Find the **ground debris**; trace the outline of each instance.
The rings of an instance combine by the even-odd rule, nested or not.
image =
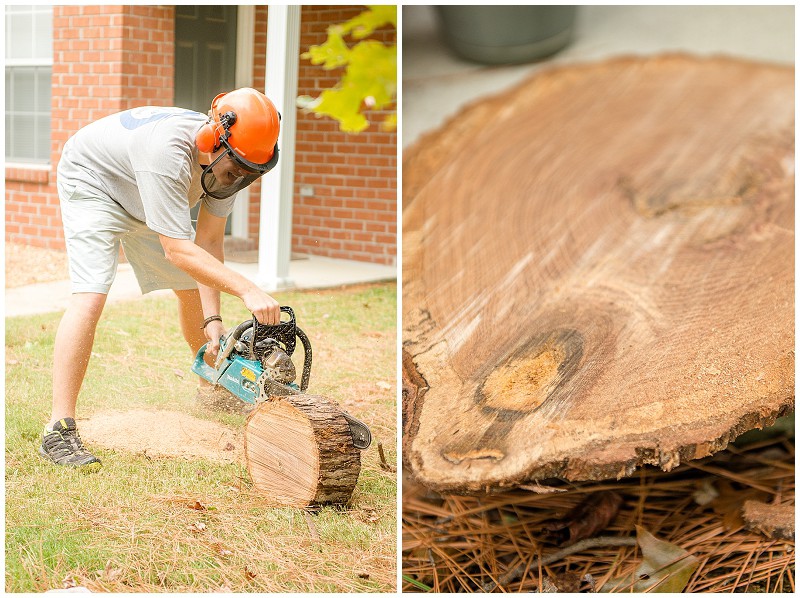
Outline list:
[[[499,493],[464,495],[436,495],[411,478],[403,478],[403,590],[419,592],[418,582],[437,592],[480,592],[494,589],[515,592],[543,592],[553,583],[561,591],[592,591],[587,583],[576,586],[568,580],[589,575],[594,591],[622,579],[630,583],[643,563],[641,549],[635,545],[638,525],[658,540],[689,552],[688,560],[700,563],[685,585],[683,592],[792,591],[794,587],[794,542],[777,540],[744,525],[748,515],[777,504],[794,504],[794,445],[783,436],[741,447],[732,447],[710,458],[666,472],[650,467],[631,478],[599,483],[554,483],[549,487],[559,491],[541,494],[522,489]],[[605,494],[619,496],[618,512],[601,530],[602,536],[577,541],[572,546],[556,547],[544,541],[542,530],[556,522],[567,532],[570,517],[578,522],[580,513]],[[601,544],[611,537],[620,545]],[[698,489],[705,495],[697,504]],[[738,512],[738,523],[731,515]]]
[[[562,518],[552,522],[546,523],[543,527],[546,533],[546,539],[557,545],[570,545],[580,540],[591,537],[608,527],[617,515],[622,502],[622,497],[614,491],[605,491],[590,494],[580,503],[573,508]]]
[[[795,523],[794,518],[795,504],[769,504],[753,500],[746,500],[743,506],[741,514],[748,529],[762,533],[769,538],[789,540],[794,540],[795,534]]]

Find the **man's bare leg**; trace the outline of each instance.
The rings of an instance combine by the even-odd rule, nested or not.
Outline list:
[[[71,296],[69,305],[58,327],[55,339],[53,369],[53,401],[50,426],[62,418],[74,418],[78,395],[84,379],[93,346],[97,324],[102,313],[107,295],[98,293],[76,293]]]
[[[60,466],[75,467],[85,471],[98,471],[101,467],[101,461],[83,446],[74,421],[77,401],[91,355],[97,325],[106,300],[106,295],[99,293],[76,293],[71,296],[70,302],[57,330],[54,348],[53,371],[53,399],[51,419],[43,434],[39,454]]]

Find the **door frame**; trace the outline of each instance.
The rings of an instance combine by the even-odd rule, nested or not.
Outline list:
[[[253,81],[254,53],[255,21],[256,5],[239,5],[237,17],[236,61],[235,84],[236,88],[247,87],[252,87]],[[231,215],[231,237],[249,239],[249,219],[250,187],[238,192]]]

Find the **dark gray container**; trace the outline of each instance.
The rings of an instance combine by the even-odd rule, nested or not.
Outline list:
[[[455,52],[467,59],[486,64],[497,64],[520,63],[541,59],[556,53],[567,45],[572,39],[577,6],[510,5],[488,6],[461,5],[457,6],[436,6],[442,30],[447,43]]]

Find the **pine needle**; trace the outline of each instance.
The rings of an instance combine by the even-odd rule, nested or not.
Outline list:
[[[410,592],[428,588],[435,592],[534,591],[556,587],[560,592],[577,591],[581,580],[591,580],[590,590],[597,590],[611,579],[630,578],[641,563],[641,551],[631,546],[637,524],[658,538],[684,548],[698,559],[698,567],[685,588],[684,592],[794,592],[794,542],[769,538],[759,532],[746,529],[740,520],[730,528],[732,510],[741,509],[738,496],[750,492],[766,492],[765,503],[794,504],[794,445],[783,437],[731,450],[666,472],[653,468],[645,468],[635,477],[618,481],[576,484],[548,481],[536,486],[559,490],[542,493],[520,489],[504,493],[467,496],[436,495],[408,480],[404,480],[403,518],[403,589]],[[612,489],[624,498],[616,519],[598,537],[566,547],[547,544],[543,524],[562,517],[591,493]],[[694,496],[699,488],[712,486],[721,496],[704,506],[697,503]],[[614,546],[605,541],[610,538],[622,544]]]

